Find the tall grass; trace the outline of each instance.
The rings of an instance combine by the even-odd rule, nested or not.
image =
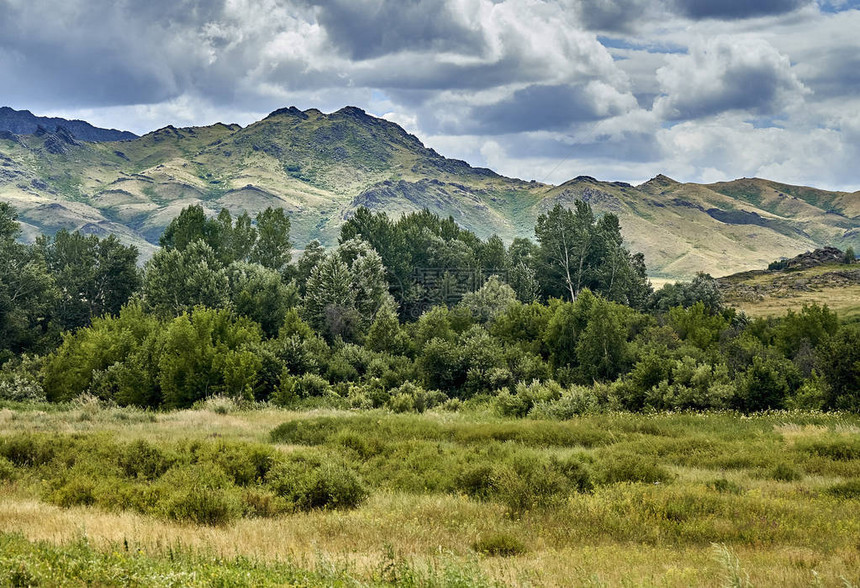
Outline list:
[[[164,545],[185,544],[196,555],[175,565],[176,570],[216,557],[265,586],[270,570],[296,556],[302,561],[287,568],[308,582],[416,585],[487,585],[493,579],[523,585],[617,584],[704,585],[810,585],[815,574],[826,585],[858,581],[860,521],[860,454],[857,447],[858,416],[784,411],[745,417],[731,413],[593,414],[566,421],[501,418],[488,412],[394,414],[385,411],[296,413],[235,408],[224,414],[212,408],[154,415],[154,421],[134,418],[123,428],[122,409],[96,407],[90,420],[80,421],[81,406],[61,413],[0,413],[0,529],[22,531],[29,540],[51,539],[60,546],[8,540],[35,579],[49,585],[63,582],[38,570],[50,557],[76,558],[77,521],[88,530],[92,541],[85,550],[95,563],[125,538],[144,549],[149,571],[161,569]],[[318,551],[329,561],[352,561],[344,575],[314,568]],[[254,576],[235,556],[254,554],[262,575]],[[39,432],[21,430],[37,422]]]

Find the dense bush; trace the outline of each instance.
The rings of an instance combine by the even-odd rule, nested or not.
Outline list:
[[[603,460],[599,479],[604,483],[612,484],[623,482],[652,484],[669,482],[673,476],[662,466],[647,458],[633,453],[611,453]]]
[[[751,320],[724,306],[714,280],[705,274],[649,294],[641,258],[626,251],[614,215],[596,216],[585,202],[572,211],[557,207],[541,216],[538,244],[519,238],[507,248],[497,236],[484,240],[426,211],[393,219],[362,209],[344,224],[339,246],[329,251],[311,243],[294,267],[289,262],[289,221],[278,209],[234,219],[227,210],[210,219],[198,205],[184,209],[165,231],[162,250],[146,265],[139,292],[132,294],[140,274],[127,264],[130,251],[109,240],[63,235],[34,248],[15,243],[16,219],[8,206],[0,210],[2,270],[18,259],[28,262],[32,276],[5,275],[8,282],[26,278],[41,293],[0,317],[0,334],[11,343],[0,345],[0,401],[68,401],[86,393],[107,402],[153,408],[185,408],[211,397],[227,397],[238,404],[263,401],[293,407],[385,408],[401,412],[475,405],[470,399],[487,399],[504,416],[564,419],[599,410],[687,410],[734,409],[746,412],[788,408],[860,410],[860,327],[842,324],[826,306],[810,305],[779,318]],[[93,277],[76,250],[106,262],[105,291],[91,289]],[[53,352],[35,356],[22,353],[52,348],[64,324],[68,328]]]
[[[361,504],[369,493],[361,480],[352,469],[343,464],[312,456],[296,455],[289,460],[280,462],[267,474],[266,483],[277,495],[285,499],[290,506],[297,510],[328,509],[344,509],[353,508]]]
[[[369,491],[352,469],[339,460],[303,454],[284,456],[265,445],[222,441],[157,443],[141,440],[118,444],[103,436],[66,436],[57,438],[25,434],[0,439],[0,483],[26,474],[37,480],[47,501],[64,507],[93,505],[109,509],[128,509],[177,521],[203,525],[223,525],[242,516],[275,516],[288,511],[321,508],[353,508],[363,501]]]

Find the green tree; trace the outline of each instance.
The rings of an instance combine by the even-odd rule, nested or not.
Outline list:
[[[688,308],[678,307],[673,308],[669,311],[668,322],[681,339],[704,351],[709,349],[718,342],[721,334],[729,325],[728,321],[721,315],[710,315],[703,302],[700,301]]]
[[[216,394],[229,394],[238,399],[251,399],[259,379],[260,361],[251,350],[260,343],[261,337],[259,327],[247,318],[235,317],[230,310],[197,307],[190,313],[181,315],[173,319],[167,326],[162,337],[162,352],[158,362],[158,381],[166,408],[187,408],[195,402]]]
[[[386,307],[379,311],[369,329],[365,341],[365,347],[376,352],[389,353],[395,355],[403,355],[409,352],[410,344],[408,336],[404,331],[393,309]]]
[[[557,203],[548,213],[539,215],[535,229],[535,233],[540,244],[540,253],[546,269],[546,277],[549,293],[558,297],[563,291],[573,302],[585,284],[585,275],[588,269],[586,263],[594,243],[594,216],[589,205],[578,199],[575,203],[575,210],[566,209]]]
[[[827,389],[825,397],[825,408],[849,410],[860,413],[860,326],[855,324],[842,327],[835,335],[827,339],[821,346],[818,352],[818,358],[819,368],[827,384]]]
[[[382,308],[394,308],[394,303],[389,291],[385,270],[380,257],[366,242],[353,238],[341,244],[336,251],[329,253],[312,271],[306,287],[305,309],[309,322],[330,340],[338,336],[350,341],[356,341],[364,335]]]
[[[140,286],[141,276],[136,264],[139,250],[133,246],[125,246],[113,235],[101,240],[94,235],[87,236],[62,230],[52,239],[44,237],[39,240],[39,246],[46,261],[48,270],[52,274],[59,293],[53,309],[53,320],[62,331],[89,325],[93,318],[105,314],[116,314]]]
[[[597,297],[588,312],[586,328],[581,332],[576,343],[576,357],[583,382],[588,383],[613,380],[621,374],[628,359],[627,330],[617,310],[612,303]]]
[[[51,310],[57,295],[54,282],[48,271],[43,257],[38,249],[15,242],[20,230],[15,211],[7,203],[0,203],[0,364],[10,357],[26,351],[38,350],[45,340]]]
[[[813,303],[812,305],[804,304],[798,314],[790,309],[774,329],[774,343],[783,355],[793,359],[805,345],[815,348],[825,339],[836,334],[839,328],[838,316],[825,305],[821,306]]]
[[[230,285],[227,273],[211,247],[205,241],[199,240],[192,243],[182,250],[165,248],[157,252],[146,265],[143,286],[143,297],[148,307],[159,314],[176,316],[198,305],[205,305],[215,308],[221,308],[229,303]]]
[[[507,252],[503,242],[499,236],[495,234],[488,238],[486,242],[481,244],[479,250],[480,262],[483,272],[490,273],[501,271],[506,267],[507,257]]]
[[[242,214],[238,216],[232,228],[231,237],[231,248],[233,252],[233,260],[238,261],[246,260],[250,259],[253,249],[257,241],[258,235],[257,229],[253,227],[251,217],[244,211]]]
[[[94,319],[91,326],[65,333],[60,347],[48,357],[43,371],[45,392],[50,401],[68,401],[91,389],[96,381],[100,383],[96,392],[100,397],[120,403],[154,407],[161,403],[155,381],[159,351],[157,341],[161,327],[158,319],[146,313],[138,303],[123,308],[116,316],[107,316]]]
[[[597,219],[588,203],[576,199],[573,211],[557,204],[548,212],[538,217],[535,232],[540,244],[539,256],[541,268],[537,275],[546,296],[566,297],[573,301],[582,289],[587,288],[609,300],[638,308],[644,306],[650,291],[645,270],[644,257],[640,254],[633,255],[624,247],[618,218],[612,214],[606,214]]]
[[[517,297],[513,288],[494,275],[489,278],[479,290],[464,295],[459,304],[469,310],[477,322],[484,323],[491,322],[499,315],[506,311],[508,307],[517,302]]]
[[[204,209],[201,205],[193,205],[183,209],[178,216],[171,221],[162,233],[159,239],[159,244],[164,248],[169,250],[174,249],[182,251],[195,241],[200,240],[206,241],[211,246],[218,247],[217,237],[221,224],[217,221],[211,221],[207,220]]]
[[[307,283],[314,269],[325,257],[325,250],[316,239],[307,244],[305,249],[298,260],[295,275],[296,282],[301,295],[305,297]]]
[[[257,215],[257,238],[250,255],[250,261],[282,273],[285,271],[291,260],[291,244],[289,239],[290,229],[290,220],[282,208],[275,208],[269,207]]]
[[[785,405],[786,399],[793,395],[800,387],[802,379],[795,365],[790,361],[773,354],[764,354],[753,358],[753,362],[740,379],[738,385],[738,393],[736,398],[737,408],[749,412],[773,409],[782,409]]]
[[[227,270],[230,287],[230,297],[234,310],[240,315],[248,317],[260,324],[265,334],[270,337],[275,336],[282,325],[287,312],[298,304],[299,296],[294,283],[285,284],[279,272],[254,263],[237,262],[230,265]]]
[[[351,337],[356,335],[358,318],[355,309],[355,293],[352,289],[352,277],[346,263],[337,254],[328,254],[313,268],[307,282],[304,304],[304,311],[309,324],[318,332],[325,333],[329,336],[344,335]]]
[[[543,337],[545,346],[549,352],[551,362],[554,368],[577,367],[578,363],[577,346],[580,336],[586,329],[591,309],[598,299],[587,289],[582,291],[575,303],[565,303],[557,304]]]
[[[715,314],[720,312],[724,309],[723,297],[716,280],[708,274],[699,272],[690,282],[676,282],[672,284],[666,284],[650,296],[647,305],[649,309],[659,312],[667,312],[672,308],[678,306],[688,308],[699,302],[703,303],[709,314]]]

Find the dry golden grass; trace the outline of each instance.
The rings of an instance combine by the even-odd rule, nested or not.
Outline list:
[[[238,441],[265,442],[272,428],[293,418],[307,418],[335,413],[334,411],[324,410],[300,413],[274,409],[252,410],[221,414],[208,410],[191,410],[163,413],[124,408],[107,408],[95,404],[66,411],[15,411],[8,409],[0,409],[0,434],[32,432],[83,433],[108,430],[120,439],[131,440],[142,438],[161,441],[187,439],[227,438]]]
[[[213,528],[174,524],[131,513],[110,513],[83,507],[64,509],[31,500],[17,498],[6,493],[0,497],[0,530],[21,532],[27,539],[66,544],[85,537],[95,548],[108,549],[127,541],[131,548],[157,556],[178,545],[218,556],[244,556],[263,561],[296,561],[311,567],[318,559],[347,562],[363,576],[378,568],[387,545],[418,566],[431,566],[440,557],[466,562],[475,558],[468,547],[484,529],[504,527],[515,529],[520,525],[503,517],[499,509],[457,497],[410,496],[394,494],[377,495],[359,510],[342,513],[310,513],[278,519],[242,520],[230,526]],[[510,585],[559,586],[588,585],[721,586],[723,570],[714,559],[712,546],[671,546],[598,542],[555,547],[537,540],[526,554],[510,558],[479,557],[478,566],[489,576]],[[811,586],[814,570],[826,585],[837,585],[841,579],[855,576],[860,562],[856,548],[824,553],[801,547],[742,546],[734,548],[755,586]]]
[[[510,517],[502,505],[451,494],[415,494],[377,489],[361,507],[347,511],[312,511],[273,518],[241,519],[224,526],[193,526],[126,511],[116,512],[90,507],[60,508],[35,499],[39,492],[20,482],[0,486],[0,532],[19,532],[29,539],[68,545],[84,536],[95,549],[111,549],[127,541],[131,547],[158,557],[178,546],[221,557],[243,556],[262,561],[292,561],[311,568],[320,560],[346,562],[361,577],[367,577],[385,561],[387,545],[418,567],[437,566],[440,561],[475,562],[484,573],[508,585],[537,586],[723,586],[725,569],[716,561],[710,541],[729,543],[754,586],[812,586],[816,576],[825,586],[840,586],[843,578],[856,583],[860,573],[860,518],[851,509],[857,502],[809,498],[839,480],[833,476],[806,475],[801,482],[778,482],[753,469],[718,470],[672,465],[673,483],[659,486],[619,484],[599,487],[592,493],[572,495],[560,508]],[[345,416],[351,413],[334,411],[294,412],[270,409],[217,413],[206,409],[157,414],[86,404],[71,410],[50,412],[0,410],[0,435],[37,431],[64,433],[110,432],[122,441],[143,438],[152,441],[223,438],[236,441],[267,442],[270,429],[286,420],[324,415]],[[837,416],[816,424],[787,416],[771,426],[788,449],[798,441],[837,437],[849,439],[858,434],[857,419]],[[475,555],[471,545],[486,533],[508,533],[526,543],[526,553],[508,558]],[[675,534],[675,523],[651,512],[699,498],[719,506]],[[481,422],[487,415],[431,413],[420,418],[448,421]],[[706,486],[720,477],[740,488],[738,495],[716,494]],[[737,529],[756,528],[752,541],[722,539],[741,536]],[[702,415],[701,435],[715,425]],[[562,456],[570,448],[546,449]],[[718,505],[733,504],[734,516]],[[669,427],[670,415],[656,420]],[[597,453],[601,450],[577,448],[577,452]]]
[[[851,321],[860,319],[860,286],[849,286],[838,288],[831,288],[819,291],[799,292],[790,296],[780,297],[765,297],[762,301],[750,302],[740,302],[731,304],[753,317],[762,317],[783,315],[789,310],[799,311],[804,304],[826,304],[832,310],[836,312],[842,320]]]

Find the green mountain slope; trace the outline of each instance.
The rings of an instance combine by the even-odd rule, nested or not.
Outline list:
[[[577,198],[588,200],[597,211],[618,213],[631,248],[645,253],[649,271],[656,276],[679,278],[704,270],[719,276],[761,266],[771,260],[826,245],[860,247],[860,193],[834,193],[751,178],[712,185],[681,184],[661,175],[638,187],[616,182],[602,182],[583,176],[557,186],[513,179],[439,155],[394,123],[370,116],[358,108],[348,107],[327,115],[317,110],[282,109],[249,126],[217,124],[206,127],[161,129],[129,142],[85,143],[57,132],[34,135],[0,134],[0,198],[18,208],[28,236],[67,228],[102,234],[113,233],[150,255],[164,226],[185,206],[198,203],[213,214],[224,207],[235,213],[246,210],[253,214],[269,206],[281,206],[292,216],[294,242],[300,247],[313,238],[328,244],[335,242],[341,223],[362,206],[396,215],[424,208],[456,219],[458,223],[484,237],[496,233],[508,240],[518,236],[532,237],[535,218],[558,202],[569,206]]]

